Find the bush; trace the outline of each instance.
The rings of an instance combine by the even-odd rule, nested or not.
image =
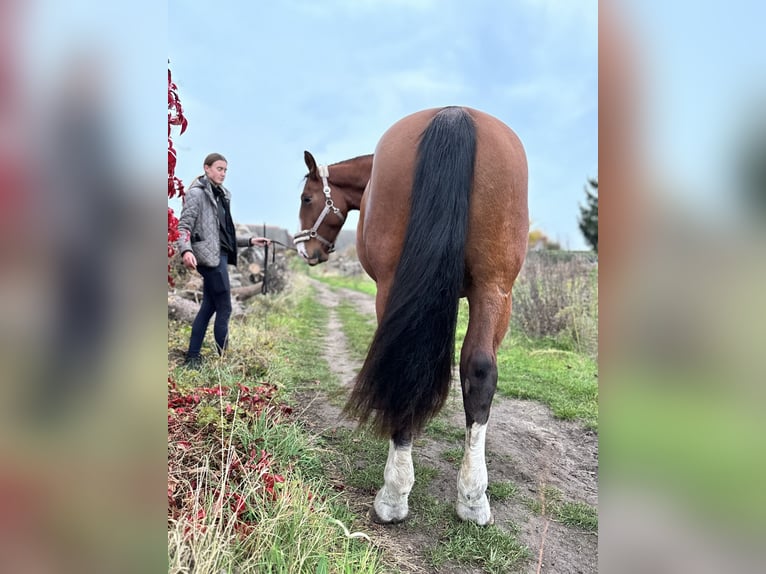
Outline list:
[[[173,254],[169,257],[168,264],[169,287],[182,288],[192,275],[192,272],[183,265],[181,255],[176,249]]]
[[[528,253],[526,261],[513,289],[513,322],[527,336],[533,338],[553,338],[561,345],[593,356],[597,355],[598,333],[598,310],[597,259],[594,253],[555,251],[534,251]]]

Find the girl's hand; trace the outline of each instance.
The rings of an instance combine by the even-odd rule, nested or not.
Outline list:
[[[196,270],[197,266],[197,261],[195,256],[192,251],[186,251],[182,257],[182,261],[185,267],[189,269]]]
[[[253,246],[263,246],[271,244],[271,240],[265,237],[251,237],[250,240],[250,245]]]

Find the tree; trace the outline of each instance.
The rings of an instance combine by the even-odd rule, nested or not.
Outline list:
[[[762,223],[766,214],[766,121],[760,121],[754,120],[739,146],[739,155],[736,159],[740,182],[744,193],[744,207],[748,216],[754,220]]]
[[[598,252],[598,179],[589,179],[588,183],[592,189],[585,187],[586,197],[586,206],[580,205],[579,227],[585,239],[597,254]]]
[[[532,229],[534,223],[530,220],[530,230],[528,236],[528,249],[533,251],[540,250],[559,250],[561,245],[557,242],[550,239],[545,232],[539,229]]]
[[[168,72],[168,198],[184,196],[184,186],[181,180],[175,176],[175,172],[177,156],[173,143],[171,135],[172,126],[180,126],[180,135],[185,132],[188,122],[183,112],[176,84],[172,80],[172,75],[169,67]],[[172,208],[168,207],[168,259],[172,258],[175,253],[174,243],[179,239],[178,220],[175,216]],[[170,275],[170,261],[168,267],[168,282],[172,287],[173,281]]]

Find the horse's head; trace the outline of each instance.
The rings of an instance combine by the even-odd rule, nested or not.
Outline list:
[[[309,265],[315,265],[326,261],[335,248],[334,243],[343,225],[347,211],[345,200],[341,194],[333,191],[331,187],[329,171],[326,165],[317,166],[314,158],[310,152],[304,151],[304,159],[309,170],[301,196],[301,205],[299,215],[302,230],[294,236],[294,241],[300,254]]]

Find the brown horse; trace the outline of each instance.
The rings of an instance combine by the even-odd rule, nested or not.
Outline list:
[[[328,166],[318,166],[310,152],[303,153],[309,170],[301,197],[300,219],[303,230],[294,237],[300,253],[311,266],[327,260],[349,210],[361,210],[357,231],[357,253],[363,268],[377,284],[376,308],[378,327],[344,410],[390,440],[383,486],[377,494],[370,514],[379,523],[401,522],[408,514],[408,495],[415,481],[411,453],[413,438],[444,404],[450,389],[459,298],[468,297],[469,322],[460,357],[460,376],[466,421],[465,450],[457,481],[457,515],[484,526],[493,521],[486,493],[487,473],[484,454],[486,430],[497,381],[496,353],[510,323],[512,287],[525,259],[528,238],[527,165],[524,149],[517,135],[501,121],[478,110],[461,107],[422,110],[401,119],[385,132],[372,155],[361,156]]]

